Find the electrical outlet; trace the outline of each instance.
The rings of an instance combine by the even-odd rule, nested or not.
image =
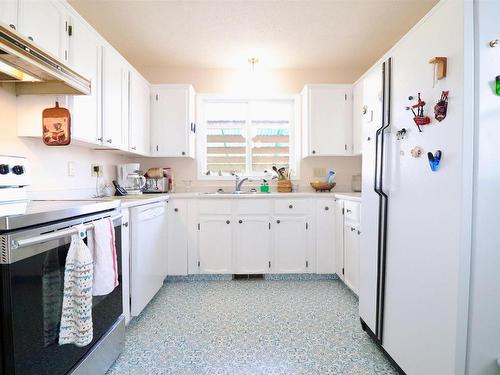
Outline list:
[[[103,166],[99,164],[92,164],[91,167],[91,176],[96,177],[102,177],[103,175]]]
[[[326,168],[314,168],[313,171],[313,177],[326,177]]]
[[[68,176],[70,177],[74,177],[75,175],[75,163],[73,161],[69,161],[67,166],[68,170]]]

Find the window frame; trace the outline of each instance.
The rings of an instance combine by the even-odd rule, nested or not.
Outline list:
[[[289,157],[290,161],[290,166],[293,172],[293,180],[299,180],[300,178],[301,141],[300,120],[300,95],[286,95],[267,97],[253,97],[213,94],[197,94],[196,116],[197,124],[196,148],[197,170],[197,176],[198,180],[218,181],[231,181],[235,178],[231,176],[206,175],[203,171],[206,166],[207,151],[206,140],[206,123],[204,111],[205,103],[226,103],[230,102],[237,103],[244,103],[260,101],[264,101],[271,102],[275,101],[280,102],[286,101],[292,103],[293,112],[290,127],[289,141],[290,153]],[[253,179],[261,179],[265,176],[261,174],[245,174],[239,177],[247,177]],[[246,155],[247,171],[248,169],[248,163],[252,162],[248,158],[249,155],[247,151]],[[251,140],[249,137],[247,140],[247,147]],[[249,118],[247,116],[246,123],[247,127]]]

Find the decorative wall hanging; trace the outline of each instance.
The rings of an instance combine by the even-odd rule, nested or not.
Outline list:
[[[429,63],[434,64],[435,68],[435,76],[434,74],[436,80],[440,80],[446,77],[447,73],[447,58],[445,57],[435,57],[429,61]]]
[[[430,167],[433,172],[437,171],[439,167],[442,157],[442,152],[439,150],[437,150],[434,155],[430,152],[427,153]]]
[[[71,141],[71,136],[70,132],[71,122],[70,113],[68,109],[59,107],[59,103],[55,102],[55,107],[43,110],[42,116],[43,136],[43,142],[49,146],[62,146],[69,145]]]
[[[421,99],[421,95],[419,92],[417,102],[416,104],[410,107],[406,107],[407,110],[411,110],[414,116],[414,121],[420,133],[421,131],[422,133],[421,126],[430,124],[431,119],[427,116],[424,116],[424,108],[426,104],[426,102],[422,100]],[[409,100],[413,100],[414,98],[415,97],[411,96],[410,95]]]
[[[437,104],[434,106],[435,118],[437,120],[440,122],[445,118],[447,114],[448,98],[449,91],[442,91],[441,97]]]

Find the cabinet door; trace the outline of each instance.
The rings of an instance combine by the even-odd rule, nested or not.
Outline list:
[[[204,273],[227,274],[232,273],[232,258],[231,254],[232,246],[232,225],[230,216],[222,216],[200,215],[198,244],[199,256],[199,265],[200,273]]]
[[[100,91],[101,47],[99,38],[84,22],[77,18],[71,20],[72,34],[70,38],[69,51],[69,65],[77,72],[86,78],[91,80],[91,95],[76,95],[70,97],[72,112],[72,136],[76,139],[87,142],[102,144],[102,131],[99,100],[101,99]]]
[[[149,154],[150,109],[150,92],[149,83],[143,79],[140,75],[133,71],[130,71],[130,107],[129,130],[129,151],[140,154]]]
[[[190,117],[193,116],[194,92],[190,86],[182,85],[158,85],[152,87],[152,124],[151,151],[153,156],[174,157],[194,157],[194,124]]]
[[[270,250],[271,246],[270,235],[270,218],[266,216],[239,216],[235,225],[236,236],[235,251],[235,272],[242,274],[260,274],[269,272],[270,262]]]
[[[358,294],[359,280],[359,226],[352,224],[346,224],[344,228],[344,266],[345,270],[344,277],[344,281],[349,288],[355,293]]]
[[[102,80],[103,88],[102,109],[104,145],[115,148],[129,148],[124,146],[128,137],[128,123],[127,119],[128,107],[128,75],[123,58],[113,49],[109,47],[103,47],[102,51],[103,65]]]
[[[65,59],[66,44],[67,40],[66,25],[67,20],[66,15],[61,5],[57,4],[57,2],[52,0],[20,0],[19,5],[19,31],[29,39],[33,40],[33,42],[52,55],[61,59]]]
[[[335,221],[334,225],[335,241],[334,239],[335,244],[334,248],[335,252],[335,266],[337,275],[343,280],[344,278],[344,214],[343,216],[344,200],[335,200]]]
[[[298,273],[307,272],[309,263],[307,257],[308,252],[307,247],[308,242],[307,237],[308,224],[305,216],[295,216],[291,217],[277,217],[272,224],[274,231],[274,241],[273,245],[274,255],[274,263],[271,268],[278,273]]]
[[[179,200],[175,199],[168,203],[168,240],[167,263],[167,275],[187,275],[188,249],[188,202],[185,200]]]
[[[364,104],[363,89],[364,83],[361,79],[353,88],[352,127],[352,155],[360,155],[362,152],[362,128],[363,118],[365,110],[368,111],[366,106],[364,110]]]
[[[309,155],[320,156],[325,156],[346,155],[350,154],[351,133],[351,114],[352,110],[351,91],[348,86],[329,85],[310,86],[308,97],[308,116],[309,144]]]
[[[336,244],[335,239],[335,201],[332,199],[318,199],[316,203],[316,272],[331,274],[336,273],[335,256],[335,248]]]
[[[12,29],[16,30],[18,27],[18,0],[2,0],[0,3],[0,22],[11,27]]]

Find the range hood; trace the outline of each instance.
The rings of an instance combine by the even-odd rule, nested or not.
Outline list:
[[[22,37],[12,29],[0,24],[0,82],[12,82],[16,84],[16,92],[18,95],[29,94],[54,94],[87,95],[91,93],[91,82],[68,67],[49,54]]]

